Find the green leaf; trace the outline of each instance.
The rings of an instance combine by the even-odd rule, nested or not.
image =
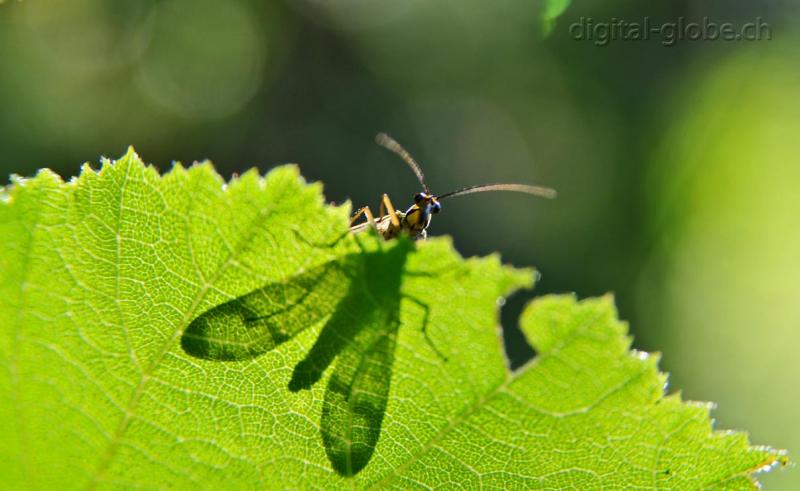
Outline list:
[[[542,33],[545,38],[550,35],[555,27],[557,18],[563,14],[569,6],[572,0],[544,0],[541,19],[542,19]]]
[[[678,396],[663,396],[665,377],[657,372],[655,359],[632,351],[609,297],[577,302],[573,297],[547,297],[532,304],[522,317],[523,331],[539,353],[535,360],[514,374],[508,370],[497,329],[497,300],[515,289],[532,286],[533,272],[501,265],[497,257],[463,260],[444,237],[417,244],[404,239],[384,242],[369,234],[347,233],[349,208],[324,206],[319,185],[306,185],[292,165],[278,168],[262,178],[253,170],[225,185],[209,164],[175,168],[162,177],[132,152],[96,172],[86,165],[80,177],[66,184],[46,169],[33,179],[14,178],[12,186],[0,193],[0,364],[0,473],[7,488],[163,487],[252,488],[477,486],[511,488],[606,487],[751,488],[755,471],[786,460],[779,451],[750,447],[744,434],[712,432],[707,405],[681,402]]]

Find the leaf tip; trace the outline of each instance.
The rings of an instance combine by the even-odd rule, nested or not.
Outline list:
[[[137,160],[141,160],[141,159],[137,153],[133,145],[129,145],[126,150],[125,154],[121,158],[133,159]]]
[[[751,481],[752,481],[757,489],[761,489],[761,485],[756,478],[758,474],[762,474],[772,472],[776,469],[782,469],[795,467],[795,463],[791,460],[787,451],[783,449],[776,449],[769,446],[759,445],[749,447],[750,451],[762,454],[765,456],[764,460],[758,463],[753,467],[747,470]],[[749,446],[749,439],[747,434],[743,434],[744,444]]]
[[[169,169],[168,173],[174,173],[180,175],[186,174],[187,170],[185,166],[179,161],[172,161],[170,171]]]

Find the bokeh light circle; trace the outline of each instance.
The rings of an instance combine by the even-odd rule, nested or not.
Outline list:
[[[26,30],[20,32],[20,44],[31,42],[49,65],[54,66],[72,78],[87,77],[121,67],[134,61],[141,53],[140,39],[137,35],[138,26],[147,15],[147,4],[143,2],[127,2],[111,5],[101,0],[75,0],[68,2],[51,0],[23,3]]]
[[[138,78],[141,89],[154,102],[183,117],[197,119],[213,119],[227,116],[236,112],[253,97],[262,80],[264,61],[268,51],[260,25],[252,12],[236,1],[219,2],[206,0],[170,0],[153,8],[148,28],[149,43],[143,57]]]

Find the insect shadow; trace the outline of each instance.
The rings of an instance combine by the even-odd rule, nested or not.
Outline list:
[[[295,367],[287,389],[293,392],[308,389],[319,380],[333,361],[338,359],[325,391],[320,427],[326,453],[334,470],[343,476],[353,476],[365,467],[371,458],[379,437],[388,399],[397,334],[400,324],[400,302],[404,297],[423,308],[422,329],[429,344],[435,349],[426,334],[428,307],[420,300],[401,294],[401,283],[408,255],[415,247],[409,239],[400,239],[391,244],[383,243],[377,250],[351,254],[280,282],[275,282],[208,310],[190,323],[181,339],[182,348],[190,355],[208,360],[235,361],[250,359],[272,350],[318,322],[325,323],[316,341],[305,357]]]

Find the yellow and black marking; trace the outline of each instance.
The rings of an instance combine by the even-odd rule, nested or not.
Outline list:
[[[414,239],[425,239],[432,215],[438,213],[441,209],[441,200],[451,197],[479,192],[494,191],[510,191],[526,193],[548,198],[554,198],[556,193],[553,189],[523,184],[489,184],[472,186],[449,192],[438,196],[431,194],[425,182],[423,173],[420,167],[410,154],[396,141],[384,133],[379,133],[376,137],[376,142],[401,157],[416,175],[424,191],[416,194],[414,198],[414,203],[404,212],[395,209],[388,195],[384,194],[381,201],[379,214],[377,219],[367,205],[356,212],[351,220],[351,231],[355,233],[360,232],[372,227],[386,240],[392,239],[402,233],[407,233]],[[367,220],[359,224],[355,222],[363,215]]]

